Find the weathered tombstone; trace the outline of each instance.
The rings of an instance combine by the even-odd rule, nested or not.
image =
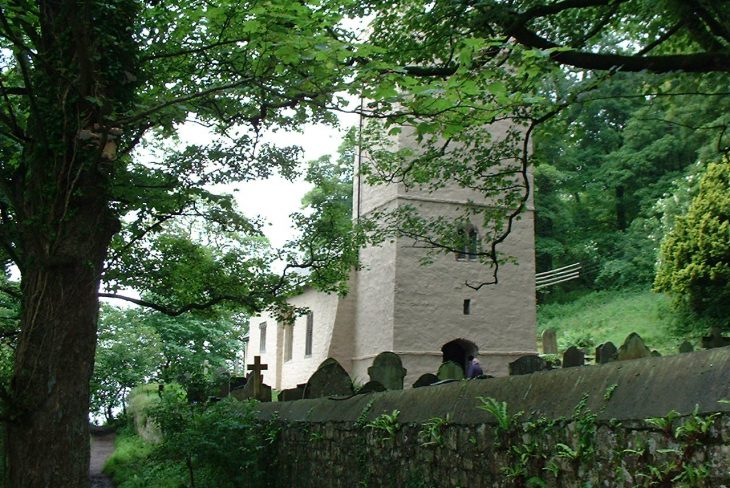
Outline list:
[[[248,364],[246,368],[252,372],[249,379],[244,387],[244,391],[248,388],[250,392],[249,398],[253,398],[262,401],[271,401],[271,388],[268,386],[268,396],[263,391],[263,374],[261,372],[268,369],[268,365],[261,363],[261,359],[260,356],[254,356],[254,364]]]
[[[303,399],[305,384],[297,385],[296,388],[282,390],[279,394],[278,401],[292,401],[299,400]]]
[[[231,396],[242,401],[253,399],[263,402],[270,402],[272,399],[272,389],[270,386],[263,383],[258,384],[257,388],[254,386],[256,385],[255,374],[251,373],[246,384],[241,388],[235,389],[231,391]]]
[[[536,355],[530,355],[526,356],[523,356],[514,361],[509,364],[509,375],[519,375],[530,374],[538,371],[542,371],[548,369],[547,362],[542,358]]]
[[[614,344],[610,341],[609,341],[599,346],[596,350],[596,362],[599,364],[605,364],[617,360],[618,354],[618,350]]]
[[[331,396],[349,396],[354,393],[350,376],[340,364],[334,358],[328,358],[320,364],[317,370],[312,376],[307,383],[304,390],[304,398],[310,399]]]
[[[368,368],[368,373],[371,381],[375,381],[379,383],[389,390],[403,390],[403,380],[407,371],[402,365],[402,361],[398,355],[392,352],[382,352],[376,356],[372,366]]]
[[[378,381],[371,380],[358,389],[357,392],[358,395],[363,394],[378,392],[386,391],[386,387]]]
[[[585,364],[585,354],[582,350],[575,346],[572,346],[567,349],[563,355],[563,368],[582,366]]]
[[[712,326],[709,336],[702,337],[702,347],[705,349],[724,347],[730,345],[730,338],[722,336],[722,330],[717,326]]]
[[[651,351],[647,348],[639,334],[635,333],[630,333],[618,351],[618,360],[626,360],[637,359],[651,356]]]
[[[694,346],[689,341],[685,340],[680,344],[679,349],[679,353],[686,353],[693,352],[694,350]]]
[[[446,361],[440,365],[437,374],[438,380],[445,380],[449,379],[456,380],[460,380],[465,378],[464,369],[456,363],[452,361]]]
[[[432,373],[425,373],[418,378],[412,385],[413,388],[417,388],[421,387],[428,386],[440,380],[438,377]]]
[[[546,354],[558,354],[558,347],[556,331],[553,329],[547,329],[542,333],[543,353]]]

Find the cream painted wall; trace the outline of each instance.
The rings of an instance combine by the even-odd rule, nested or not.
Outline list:
[[[344,337],[352,337],[352,314],[354,307],[352,298],[340,299],[337,295],[325,294],[309,288],[301,294],[289,299],[289,303],[297,307],[307,307],[313,314],[313,331],[312,354],[305,357],[307,315],[296,318],[293,326],[279,325],[269,313],[265,313],[251,319],[249,323],[250,337],[247,354],[248,362],[252,363],[254,355],[260,355],[269,369],[264,372],[265,383],[278,390],[296,387],[298,384],[305,383],[327,357],[334,357],[349,371],[351,354],[350,349],[345,343]],[[292,359],[284,360],[286,334],[285,327],[293,327]],[[266,354],[260,354],[260,342],[259,325],[262,321],[267,323],[267,341]],[[335,319],[340,318],[339,326],[343,330],[338,336],[340,340],[333,340]]]

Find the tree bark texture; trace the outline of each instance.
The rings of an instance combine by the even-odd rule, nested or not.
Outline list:
[[[107,150],[110,132],[123,130],[115,126],[114,115],[131,108],[135,88],[129,80],[135,78],[136,49],[132,36],[138,3],[133,0],[39,0],[39,35],[32,37],[37,51],[32,63],[23,64],[29,111],[21,161],[9,185],[14,213],[14,242],[22,278],[21,326],[10,389],[10,417],[6,447],[10,488],[77,488],[89,485],[89,382],[93,371],[99,303],[98,293],[106,255],[113,235],[119,230],[118,217],[112,209],[112,185],[117,155]]]

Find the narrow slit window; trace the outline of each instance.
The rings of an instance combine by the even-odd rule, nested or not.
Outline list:
[[[466,315],[470,315],[471,313],[471,300],[469,299],[464,299],[463,302],[463,314]]]
[[[284,324],[285,330],[285,342],[284,357],[284,361],[290,361],[293,356],[293,340],[294,324]]]
[[[267,326],[266,322],[262,322],[259,326],[260,334],[260,339],[259,341],[260,345],[259,350],[260,354],[264,354],[266,351],[266,332]]]
[[[313,337],[313,312],[310,311],[307,315],[306,331],[305,346],[305,357],[308,357],[312,355]]]

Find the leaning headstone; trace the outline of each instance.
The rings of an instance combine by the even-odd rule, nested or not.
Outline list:
[[[567,349],[563,355],[563,368],[572,367],[583,366],[585,363],[585,354],[582,350],[575,346],[572,346]]]
[[[349,396],[354,393],[350,376],[340,364],[334,358],[328,358],[320,364],[317,370],[312,376],[307,383],[304,390],[304,398],[311,399],[332,396]]]
[[[303,399],[305,385],[298,385],[296,388],[282,390],[279,394],[278,399],[280,401],[292,401],[299,400]]]
[[[614,344],[610,341],[609,341],[599,346],[596,350],[596,362],[599,364],[605,364],[617,360],[618,356],[618,350]]]
[[[271,402],[272,398],[272,388],[264,383],[260,383],[257,388],[254,388],[255,382],[251,374],[248,379],[247,383],[242,388],[236,389],[231,391],[231,396],[242,401],[253,399],[263,402]]]
[[[546,354],[558,354],[558,347],[556,331],[553,329],[547,329],[542,333],[543,353]]]
[[[425,373],[418,378],[412,385],[413,388],[417,388],[421,387],[428,386],[440,380],[438,377],[432,373]]]
[[[371,381],[375,381],[380,383],[388,390],[403,390],[403,380],[407,371],[402,365],[400,357],[396,354],[392,352],[382,352],[376,356],[372,366],[368,368],[368,373]]]
[[[618,360],[626,360],[637,359],[651,356],[651,351],[647,348],[639,334],[635,333],[631,333],[626,339],[623,344],[619,349],[618,354]]]
[[[519,375],[530,374],[538,371],[542,371],[548,369],[547,362],[542,358],[536,355],[530,355],[526,356],[523,356],[514,361],[509,364],[509,375]]]
[[[381,384],[380,382],[376,381],[369,381],[359,388],[356,393],[359,395],[363,394],[386,391],[386,387]]]
[[[702,337],[702,347],[705,349],[724,347],[730,345],[730,338],[722,336],[722,332],[720,327],[714,326],[711,329],[709,336]]]
[[[464,372],[463,368],[456,363],[452,361],[446,361],[440,365],[437,374],[438,380],[445,380],[449,379],[456,380],[460,380],[465,378]]]
[[[694,350],[694,346],[689,341],[685,340],[680,344],[679,349],[679,353],[686,353],[693,352]]]

